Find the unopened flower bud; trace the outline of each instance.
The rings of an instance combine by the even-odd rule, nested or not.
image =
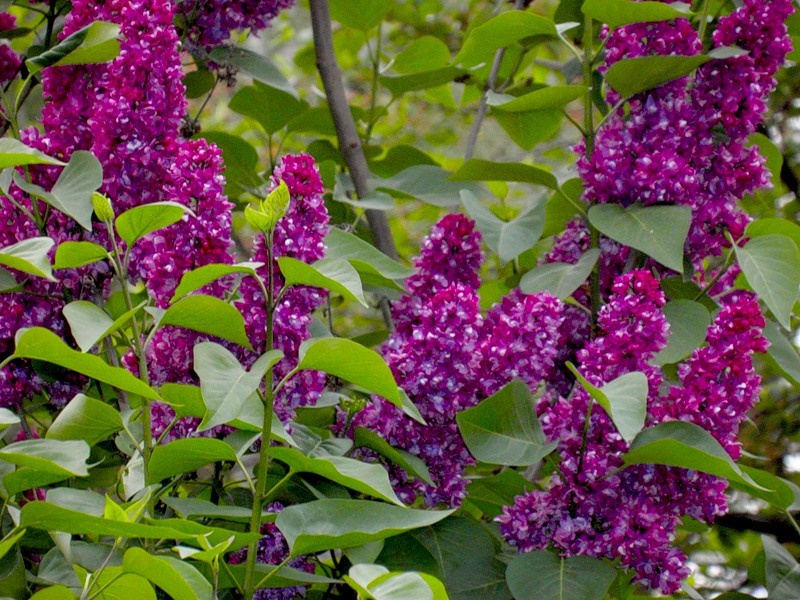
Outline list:
[[[109,222],[113,220],[115,216],[111,201],[104,195],[98,192],[94,192],[92,195],[92,203],[93,209],[97,217],[103,222]]]

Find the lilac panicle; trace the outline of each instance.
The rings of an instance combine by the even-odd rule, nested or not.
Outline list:
[[[415,404],[428,424],[424,426],[406,417],[399,409],[378,398],[354,416],[352,425],[372,429],[393,445],[420,457],[427,466],[435,485],[428,485],[395,466],[389,466],[391,480],[399,496],[409,503],[421,496],[427,506],[460,506],[466,492],[465,467],[474,463],[461,438],[455,420],[457,414],[495,392],[517,376],[534,388],[553,371],[558,345],[558,331],[562,318],[562,305],[548,294],[526,295],[515,291],[490,310],[485,319],[481,314],[476,289],[480,282],[477,273],[482,261],[479,233],[474,230],[474,223],[462,215],[448,215],[436,224],[423,242],[420,256],[413,262],[419,271],[408,280],[409,293],[394,304],[393,311],[397,327],[380,350],[401,387]],[[374,459],[374,454],[362,451],[366,455]]]
[[[272,176],[272,190],[282,181],[286,183],[292,199],[284,217],[278,221],[273,236],[275,284],[276,297],[282,288],[283,283],[277,261],[281,257],[288,257],[311,263],[324,257],[329,218],[323,199],[324,186],[312,156],[305,154],[284,156]],[[316,288],[302,286],[290,288],[283,296],[274,314],[274,347],[284,353],[284,358],[275,366],[275,374],[278,379],[282,378],[297,364],[300,345],[311,336],[308,330],[312,320],[312,313],[326,300],[325,292]],[[265,351],[266,335],[266,316],[265,301],[260,288],[252,278],[245,278],[240,289],[242,299],[236,304],[244,316],[247,334],[257,353],[243,352],[241,358],[249,364]],[[313,404],[317,400],[325,385],[325,374],[313,371],[303,371],[292,377],[285,385],[276,399],[275,410],[284,422],[291,420],[297,407]],[[253,260],[264,263],[268,262],[264,236],[258,236]],[[266,281],[267,271],[263,266],[258,272]]]
[[[208,50],[227,42],[233,32],[242,32],[248,28],[253,35],[266,28],[269,24],[281,11],[294,5],[295,0],[177,0],[177,13],[186,34],[186,41],[191,48],[201,48]]]

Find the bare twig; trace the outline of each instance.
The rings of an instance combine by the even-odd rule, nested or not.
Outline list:
[[[333,45],[329,0],[310,0],[310,7],[317,65],[323,84],[335,125],[340,148],[355,186],[356,195],[361,199],[369,193],[369,180],[371,176],[362,145],[347,99],[340,69],[337,62]],[[366,217],[376,245],[383,253],[396,260],[398,255],[385,213],[374,210],[366,210]]]
[[[496,92],[497,79],[505,54],[505,48],[501,48],[496,52],[491,70],[481,98],[476,116],[471,128],[465,153],[465,160],[469,160],[473,157],[477,143],[477,139],[488,109],[488,100],[489,92]],[[526,8],[529,2],[525,0],[515,0],[514,9],[519,10]]]

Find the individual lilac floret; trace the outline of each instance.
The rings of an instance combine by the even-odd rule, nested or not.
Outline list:
[[[260,532],[263,537],[258,541],[257,556],[257,563],[269,565],[281,565],[289,554],[289,547],[283,535],[274,523],[266,523],[261,526]],[[254,596],[255,600],[295,600],[299,597],[306,598],[306,586],[295,586],[282,588],[264,588],[257,590]],[[287,563],[289,567],[314,574],[315,566],[311,556],[299,556],[292,559]],[[247,560],[247,549],[243,549],[229,557],[228,564],[241,564]],[[273,502],[266,507],[268,511],[278,513],[285,508],[281,503]]]
[[[295,0],[177,0],[177,13],[180,17],[181,27],[186,31],[186,40],[190,47],[210,50],[228,41],[233,32],[242,32],[248,28],[253,35],[266,28],[269,24],[281,11],[294,5]]]
[[[312,156],[302,154],[285,156],[273,174],[272,189],[284,180],[289,190],[291,199],[286,215],[278,221],[273,236],[274,244],[275,294],[279,293],[283,286],[277,261],[281,257],[288,257],[311,263],[324,257],[329,218],[323,199],[324,187]],[[325,294],[321,289],[302,286],[290,288],[283,296],[274,314],[274,347],[284,352],[284,357],[275,367],[276,378],[282,378],[297,364],[300,345],[310,337],[308,329],[312,320],[312,313],[324,302]],[[265,301],[260,288],[252,278],[245,278],[240,289],[242,298],[237,304],[244,317],[247,333],[256,353],[241,351],[241,358],[247,363],[251,363],[265,350],[266,336],[266,316]],[[297,407],[313,404],[317,400],[325,385],[325,375],[319,372],[304,371],[292,377],[285,385],[276,399],[275,410],[284,422],[291,420]],[[266,264],[267,254],[264,236],[258,236],[253,260]],[[266,267],[258,270],[262,278],[267,279]]]

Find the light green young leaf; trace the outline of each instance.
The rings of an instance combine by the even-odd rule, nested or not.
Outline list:
[[[63,166],[67,164],[49,156],[34,148],[28,146],[16,139],[11,137],[5,137],[0,140],[0,170],[12,167],[39,164]]]
[[[665,266],[680,273],[683,272],[683,255],[684,245],[691,222],[691,208],[684,206],[653,206],[643,207],[636,204],[626,208],[616,204],[594,205],[589,211],[589,220],[601,233],[616,241],[641,251]]]
[[[734,246],[738,263],[748,283],[764,302],[781,325],[790,330],[790,318],[793,307],[797,299],[800,286],[800,253],[796,244],[786,236],[775,234],[762,236],[752,239],[743,247]]]
[[[546,201],[535,201],[533,205],[511,221],[502,221],[483,205],[474,194],[466,190],[461,192],[462,201],[469,215],[476,223],[490,249],[496,252],[502,263],[507,263],[515,259],[521,254],[532,247],[539,241],[544,227]]]
[[[440,38],[430,35],[424,35],[414,40],[394,57],[392,68],[395,72],[406,74],[424,72],[447,66],[450,61],[450,49]]]
[[[567,363],[568,368],[575,376],[578,382],[607,413],[614,423],[623,439],[629,442],[635,438],[644,425],[646,416],[648,389],[648,382],[645,374],[637,371],[625,374],[598,388],[585,379],[571,363]]]
[[[221,278],[229,275],[238,274],[255,276],[258,268],[262,267],[264,263],[254,262],[247,262],[232,265],[224,264],[213,264],[205,265],[184,274],[172,298],[173,303],[185,296]]]
[[[75,151],[70,159],[68,165],[64,168],[50,192],[54,207],[74,219],[86,230],[92,230],[92,216],[94,211],[92,201],[92,194],[103,184],[103,173],[102,166],[99,161],[91,152],[83,151]]]
[[[525,383],[516,379],[496,393],[483,401],[477,406],[461,412],[456,417],[459,429],[466,445],[470,452],[477,460],[493,464],[516,466],[526,466],[537,463],[555,449],[556,444],[547,442],[535,412],[535,398]]]
[[[126,391],[155,401],[160,399],[157,392],[137,378],[124,368],[110,366],[97,356],[82,353],[67,346],[59,336],[49,330],[39,327],[22,330],[17,334],[16,347],[13,357],[20,358],[39,360],[57,365]]]
[[[545,264],[525,274],[520,281],[519,288],[527,294],[542,292],[548,292],[559,299],[564,300],[586,282],[599,258],[600,254],[599,250],[595,248],[587,251],[576,264],[558,263]]]
[[[50,237],[33,237],[0,249],[0,264],[34,276],[41,277],[52,281],[56,281],[52,274],[52,267],[49,260],[48,253],[55,243]]]
[[[236,454],[231,446],[221,440],[210,438],[183,438],[154,448],[150,461],[147,485],[153,484],[180,474],[192,472],[208,464],[224,461],[237,462]]]
[[[65,406],[48,429],[45,439],[66,440],[84,440],[90,447],[124,428],[120,413],[107,403],[88,397],[83,394],[78,394]]]
[[[16,544],[25,534],[26,530],[23,529],[18,531],[6,539],[0,542],[0,559],[2,559]]]
[[[369,305],[364,296],[361,280],[357,271],[347,260],[328,258],[317,261],[311,265],[290,257],[282,257],[278,259],[279,268],[287,286],[304,285],[326,289],[358,302],[367,308]]]
[[[454,511],[435,511],[404,508],[384,503],[362,500],[324,499],[287,507],[277,515],[276,524],[287,540],[292,556],[319,552],[335,548],[347,548],[386,538],[410,530],[431,525],[451,515]]]
[[[117,232],[122,239],[127,243],[129,247],[145,236],[156,231],[169,226],[181,220],[185,213],[192,214],[188,208],[175,202],[154,202],[132,208],[119,215],[116,219],[115,224]]]
[[[61,41],[55,46],[33,58],[27,60],[26,64],[31,74],[36,74],[44,68],[51,66],[77,64],[95,64],[108,62],[118,56],[120,50],[120,46],[118,38],[120,34],[120,26],[114,23],[100,21],[96,21],[80,29]]]
[[[159,322],[160,327],[171,325],[215,336],[235,343],[252,350],[245,328],[244,319],[239,311],[228,303],[216,297],[205,295],[184,296],[167,309]]]
[[[571,102],[583,97],[586,93],[586,87],[578,85],[555,85],[533,91],[518,97],[511,97],[495,95],[490,97],[488,103],[494,111],[511,112],[523,112],[528,113],[556,109],[562,109]]]
[[[57,270],[71,268],[77,268],[103,260],[108,258],[108,251],[100,245],[91,242],[81,241],[64,241],[57,247],[53,268]]]
[[[389,368],[381,356],[372,350],[344,338],[310,339],[300,347],[298,370],[318,370],[340,378],[381,396],[396,406],[402,408],[402,402],[397,384]]]

